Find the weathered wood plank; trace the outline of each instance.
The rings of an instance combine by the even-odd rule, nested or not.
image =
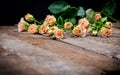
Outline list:
[[[105,55],[111,57],[116,57],[116,55],[120,54],[120,30],[118,29],[114,29],[113,27],[113,35],[109,37],[105,38],[101,37],[92,37],[88,35],[87,37],[83,38],[79,38],[69,37],[71,36],[68,37],[67,35],[65,39],[61,39],[61,41],[74,45],[80,47],[84,48],[91,51],[96,52],[96,53]]]
[[[0,47],[0,75],[41,75],[43,74],[39,72],[39,73],[32,68],[29,67],[30,64],[29,63],[25,61],[17,55],[4,49]]]
[[[47,37],[40,35],[37,34],[37,35],[30,34],[26,32],[19,33],[17,32],[17,28],[12,26],[3,26],[5,27],[0,27],[0,43],[2,47],[11,52],[14,53],[32,65],[33,66],[29,66],[38,72],[43,72],[42,74],[47,75],[74,75],[72,74],[77,75],[101,75],[101,74],[106,72],[106,71],[110,72],[108,71],[120,70],[120,60],[118,60],[101,55],[91,51],[91,50],[80,47],[76,45],[72,44],[67,41],[61,42],[62,41],[53,40],[52,40]],[[63,41],[64,40],[66,39],[61,40]],[[85,38],[80,38],[83,39]],[[42,71],[41,70],[42,68]]]

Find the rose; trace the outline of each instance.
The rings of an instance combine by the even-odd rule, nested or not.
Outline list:
[[[28,29],[29,25],[30,24],[26,22],[23,17],[19,20],[21,21],[18,23],[18,32],[26,31]]]
[[[30,13],[27,13],[25,16],[25,20],[29,22],[33,22],[34,20],[33,14],[32,16]]]
[[[112,33],[112,29],[104,28],[101,29],[101,34],[103,37],[107,37],[111,35]]]
[[[44,25],[41,25],[39,29],[39,33],[43,34],[47,33],[48,29],[49,29],[48,25],[42,24]]]
[[[86,27],[86,32],[88,33],[92,31],[92,28],[90,27]]]
[[[70,22],[65,22],[64,27],[64,28],[69,29],[74,25]]]
[[[95,14],[95,20],[100,20],[101,19],[101,15],[99,14]]]
[[[87,27],[89,23],[89,21],[85,18],[83,18],[78,21],[78,25],[82,26],[83,27]]]
[[[47,33],[49,36],[52,36],[58,28],[57,26],[53,26],[51,27],[50,27]]]
[[[57,29],[54,34],[56,38],[61,39],[64,37],[64,31],[61,29]]]
[[[28,28],[28,32],[34,34],[34,33],[38,33],[38,26],[34,24],[31,24]]]
[[[110,28],[112,28],[113,25],[112,22],[106,22],[105,25],[105,27]]]
[[[52,25],[56,22],[56,18],[52,15],[47,15],[47,17],[45,19],[44,23],[49,24],[47,25]]]
[[[98,35],[98,31],[96,30],[92,30],[92,33],[90,33],[94,36],[97,36]]]
[[[79,25],[75,27],[74,28],[72,32],[74,34],[72,35],[84,37],[86,35],[86,31],[85,27],[79,26]]]
[[[54,33],[55,31],[55,30],[59,29],[58,28],[57,26],[54,26],[50,27],[50,31],[51,29]]]

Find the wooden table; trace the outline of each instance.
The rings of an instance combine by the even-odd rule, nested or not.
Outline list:
[[[41,35],[37,34],[31,34],[27,32],[18,32],[16,26],[0,26],[0,75],[105,75],[113,75],[116,73],[120,73],[120,29],[118,28],[113,28],[113,34],[111,37],[105,38],[99,37],[95,37],[87,36],[83,38],[72,37],[68,34],[64,39],[58,40],[54,40],[46,36]]]

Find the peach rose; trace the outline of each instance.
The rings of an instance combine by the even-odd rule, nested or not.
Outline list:
[[[48,36],[50,36],[54,35],[54,31],[52,30],[48,30],[47,32]]]
[[[78,25],[82,26],[83,27],[87,27],[89,23],[89,21],[85,18],[83,18],[79,20]]]
[[[86,28],[86,32],[89,33],[92,29],[93,28],[87,27]]]
[[[58,28],[57,26],[53,26],[51,27],[50,27],[47,33],[49,36],[53,35]]]
[[[86,31],[85,27],[77,26],[75,27],[74,28],[72,32],[74,34],[72,35],[84,37],[86,35]]]
[[[50,31],[51,29],[54,33],[55,31],[55,30],[59,29],[58,28],[57,26],[54,26],[50,27]]]
[[[64,31],[61,29],[57,29],[54,34],[56,38],[61,39],[64,37]]]
[[[97,36],[98,35],[98,31],[96,30],[92,30],[92,34],[93,36]]]
[[[45,24],[41,25],[39,29],[39,33],[43,34],[47,33],[48,29],[49,29],[48,25],[43,25]]]
[[[28,23],[25,21],[24,20],[23,16],[20,20],[20,22],[18,24],[18,32],[26,31],[28,29],[29,23]]]
[[[25,20],[29,22],[33,22],[34,20],[34,19],[33,15],[32,15],[28,13],[25,15]]]
[[[112,28],[113,25],[112,22],[106,22],[106,26],[104,27],[111,28]]]
[[[74,25],[70,22],[65,22],[64,27],[64,28],[69,29]]]
[[[55,17],[51,15],[47,15],[47,17],[45,19],[45,23],[49,24],[47,25],[52,25],[56,22],[56,18]]]
[[[38,26],[34,24],[31,24],[28,28],[28,32],[34,34],[34,33],[38,33]]]
[[[112,29],[104,28],[102,28],[101,31],[101,35],[105,37],[110,36],[111,36],[112,32]]]
[[[95,20],[100,20],[101,19],[101,15],[100,14],[96,14],[95,16]]]

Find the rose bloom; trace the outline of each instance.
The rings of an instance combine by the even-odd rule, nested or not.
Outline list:
[[[106,27],[108,28],[112,28],[113,25],[112,22],[106,22]]]
[[[34,18],[33,15],[32,15],[28,13],[25,15],[25,20],[30,21],[28,22],[33,22]]]
[[[54,34],[56,38],[61,39],[64,37],[64,31],[61,29],[57,29]]]
[[[101,19],[101,15],[100,14],[96,14],[95,16],[95,20],[100,20]]]
[[[64,27],[64,28],[69,29],[74,25],[70,22],[65,22]]]
[[[49,29],[47,32],[48,36],[52,36],[54,33],[54,31]]]
[[[104,28],[102,28],[101,31],[101,35],[105,37],[111,36],[112,32],[112,29]]]
[[[72,35],[84,37],[86,35],[86,31],[85,27],[77,26],[75,27],[74,28],[72,32],[74,34]]]
[[[31,24],[28,28],[28,32],[34,34],[34,33],[38,33],[38,26],[34,24]]]
[[[45,19],[45,23],[49,24],[47,25],[52,25],[56,22],[56,18],[55,17],[51,15],[47,15],[47,17]]]
[[[53,26],[49,28],[51,29],[49,30],[52,30],[54,32],[59,28],[57,26]]]
[[[98,35],[98,31],[96,30],[92,30],[92,34],[93,36],[97,36]]]
[[[85,18],[83,18],[79,20],[78,25],[82,26],[83,27],[87,27],[89,23],[89,21]]]
[[[86,32],[89,33],[92,29],[93,28],[87,27],[86,28]]]
[[[25,22],[23,16],[20,20],[20,22],[18,24],[18,32],[26,31],[29,25],[26,21]]]
[[[53,35],[58,28],[57,26],[53,26],[51,27],[50,27],[48,31],[47,32],[47,33],[49,36]]]
[[[43,34],[47,33],[48,29],[49,29],[48,25],[43,25],[45,24],[41,25],[39,29],[39,33]]]

